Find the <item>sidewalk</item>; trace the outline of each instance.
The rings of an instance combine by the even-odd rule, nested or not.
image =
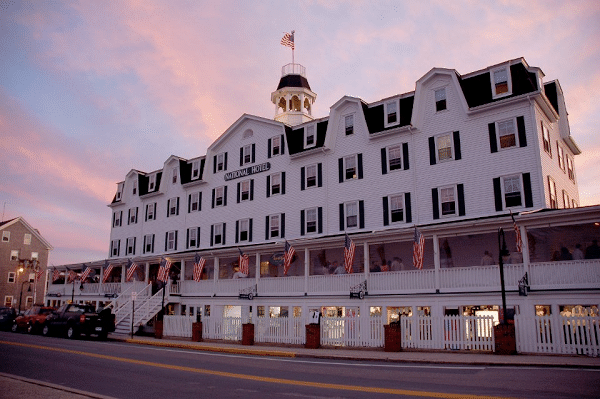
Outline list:
[[[488,366],[560,367],[577,368],[600,368],[600,358],[573,355],[517,355],[511,356],[482,353],[443,351],[427,352],[417,351],[385,352],[381,349],[358,349],[330,348],[308,349],[296,346],[277,346],[260,343],[250,346],[241,345],[238,341],[233,343],[213,342],[193,342],[189,339],[173,337],[158,339],[153,337],[135,336],[132,340],[129,335],[110,334],[109,339],[133,344],[177,348],[192,350],[262,356],[329,359],[413,363],[454,364]]]

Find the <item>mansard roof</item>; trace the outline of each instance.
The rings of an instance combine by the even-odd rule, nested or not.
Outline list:
[[[282,77],[278,85],[277,90],[279,90],[285,87],[301,87],[306,89],[311,90],[308,81],[304,76],[297,74],[289,74]]]

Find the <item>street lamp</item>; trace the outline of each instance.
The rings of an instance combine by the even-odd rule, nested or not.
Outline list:
[[[30,284],[29,285],[28,288],[28,292],[31,292],[31,283],[28,281],[24,281],[21,286],[19,302],[19,313],[21,312],[21,308],[22,298],[23,288],[26,283]]]
[[[506,301],[506,297],[504,275],[504,271],[503,267],[504,263],[504,257],[509,255],[506,243],[505,235],[503,230],[501,227],[498,232],[499,259],[500,278],[501,284],[502,306],[502,324],[507,324],[506,320],[507,318]]]

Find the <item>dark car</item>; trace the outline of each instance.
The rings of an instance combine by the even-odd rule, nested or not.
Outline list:
[[[24,314],[17,317],[14,321],[12,327],[13,332],[23,331],[27,331],[29,333],[33,333],[41,331],[43,325],[48,315],[56,309],[53,307],[47,307],[39,305],[36,305],[31,308],[27,310]]]
[[[87,336],[96,335],[101,339],[106,339],[109,332],[115,331],[115,315],[111,313],[111,309],[104,309],[97,312],[92,305],[78,304],[65,304],[47,316],[42,329],[42,335],[65,335],[69,338],[77,338],[82,334]]]
[[[0,307],[0,330],[6,331],[12,328],[13,322],[17,316],[15,309],[10,307]]]

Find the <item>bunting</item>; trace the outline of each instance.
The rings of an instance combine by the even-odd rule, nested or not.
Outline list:
[[[423,269],[424,251],[424,247],[425,241],[424,237],[420,231],[415,227],[414,239],[413,246],[413,264],[415,268],[419,269]]]
[[[244,254],[238,247],[239,253],[240,251],[239,260],[239,266],[240,272],[246,275],[249,275],[249,258],[247,254]]]
[[[197,282],[201,281],[202,272],[205,265],[206,261],[203,257],[200,257],[196,252],[193,268],[193,280]]]
[[[353,266],[356,246],[352,239],[345,233],[344,258],[344,264],[346,273],[353,273]]]
[[[287,275],[289,269],[291,265],[293,258],[295,254],[295,249],[289,244],[287,240],[285,242],[284,264],[284,275]]]

